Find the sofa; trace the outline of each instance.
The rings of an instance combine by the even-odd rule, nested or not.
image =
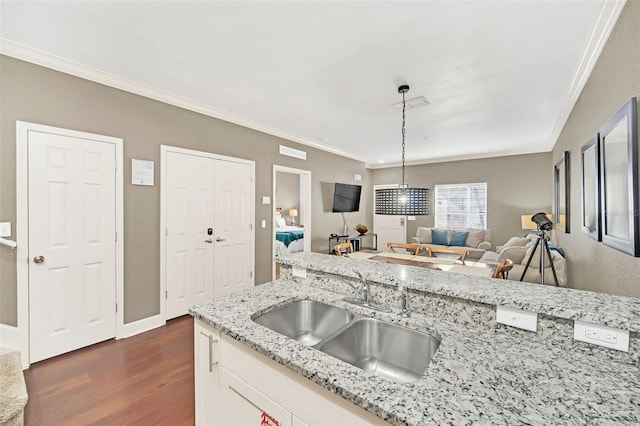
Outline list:
[[[418,227],[417,232],[415,237],[409,239],[409,243],[416,243],[421,245],[423,250],[426,251],[428,247],[437,248],[456,248],[468,250],[467,260],[477,260],[481,258],[486,251],[490,250],[492,246],[491,239],[491,233],[489,229],[477,229],[471,228],[464,230],[454,230],[425,227]]]
[[[0,348],[0,425],[5,426],[22,426],[24,423],[24,411],[28,398],[27,391],[22,368],[20,353],[14,350]]]
[[[498,263],[506,259],[513,260],[514,266],[508,274],[508,280],[519,281],[525,269],[526,264],[535,246],[535,243],[538,237],[534,234],[530,234],[525,237],[513,237],[507,241],[504,245],[498,246],[496,252],[490,251],[486,251],[480,259],[481,262]],[[559,286],[566,287],[567,283],[566,260],[560,252],[555,250],[550,250],[551,256],[551,260],[545,252],[544,255],[544,280],[545,285],[555,285],[551,263],[552,261],[556,272]],[[533,257],[525,275],[523,281],[534,283],[541,283],[541,275],[539,270],[540,262],[540,257],[545,250],[542,245],[539,245]]]

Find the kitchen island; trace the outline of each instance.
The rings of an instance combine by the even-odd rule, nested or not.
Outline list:
[[[337,424],[334,415],[349,415],[349,423],[387,422],[393,424],[545,424],[640,423],[640,371],[638,359],[638,333],[640,329],[640,301],[635,299],[470,276],[463,276],[407,266],[383,264],[312,253],[297,253],[281,259],[283,279],[194,307],[190,312],[196,319],[196,381],[197,423],[229,422],[229,412],[235,409],[251,416],[251,404],[239,404],[254,397],[267,420],[283,424]],[[255,317],[296,300],[314,300],[436,336],[442,341],[421,379],[408,383],[399,383],[367,373],[356,367],[255,323]],[[573,340],[573,319],[629,331],[628,353]],[[393,311],[386,313],[344,302],[345,295],[353,296],[353,291],[336,276],[355,278],[354,268],[363,273],[371,285],[371,292],[376,302],[390,306]],[[498,324],[495,319],[496,306],[506,306],[537,313],[537,330],[533,332]],[[306,383],[307,389],[334,404],[347,403],[334,414],[320,403],[302,400],[294,406],[286,406],[304,393],[295,386]],[[262,363],[285,377],[284,381],[269,389],[269,380],[258,383]],[[401,317],[399,285],[409,288],[410,318]],[[215,376],[216,368],[225,369],[225,361],[231,364],[230,380]],[[225,393],[242,392],[235,403]],[[205,360],[208,367],[198,369],[198,359]],[[209,372],[214,375],[205,380],[202,376]],[[257,418],[254,425],[266,419]],[[240,418],[243,422],[254,417]]]

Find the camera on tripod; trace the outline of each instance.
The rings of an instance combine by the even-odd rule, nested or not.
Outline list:
[[[533,232],[537,237],[534,247],[530,254],[520,280],[522,282],[538,247],[541,246],[541,250],[545,250],[540,254],[540,263],[539,265],[541,282],[544,286],[544,278],[545,258],[544,253],[547,254],[546,258],[548,259],[552,270],[556,286],[559,286],[557,275],[552,259],[548,243],[549,238],[546,234],[546,232],[551,231],[554,225],[544,212],[540,212],[533,215],[530,219],[537,225],[537,231]]]

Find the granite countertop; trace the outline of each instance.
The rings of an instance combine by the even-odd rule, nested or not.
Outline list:
[[[568,320],[579,320],[640,333],[640,298],[634,298],[558,287],[547,285],[523,285],[520,281],[500,280],[468,275],[461,278],[460,274],[431,271],[420,268],[386,264],[369,260],[353,259],[316,253],[300,252],[278,258],[278,262],[287,265],[351,277],[357,277],[352,270],[357,269],[369,280],[393,286],[401,285],[413,289],[439,295],[459,298],[490,305],[501,305],[513,307]]]
[[[640,423],[640,372],[637,366],[600,359],[594,356],[572,353],[514,336],[448,322],[444,319],[414,314],[408,319],[400,317],[398,309],[390,313],[378,312],[343,302],[343,295],[309,286],[305,281],[281,280],[240,292],[191,308],[190,313],[196,318],[220,330],[225,334],[349,401],[393,424],[547,424],[635,424]],[[412,383],[398,383],[368,374],[364,371],[253,322],[253,318],[276,307],[301,299],[316,300],[435,335],[442,343],[421,379]]]

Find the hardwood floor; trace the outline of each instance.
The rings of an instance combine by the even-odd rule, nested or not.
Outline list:
[[[138,425],[194,425],[193,317],[187,315],[167,322],[166,326],[123,340],[111,340],[34,364],[24,372],[29,398],[25,411],[25,425],[77,425],[94,424],[117,425],[133,424]]]

